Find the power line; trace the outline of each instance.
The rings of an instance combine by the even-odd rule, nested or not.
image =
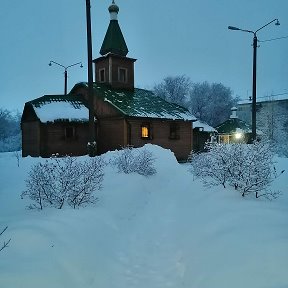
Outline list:
[[[284,93],[272,94],[271,95],[256,97],[258,98],[262,98],[273,97],[277,96],[286,95],[288,94],[288,92],[282,92]]]
[[[258,96],[257,99],[260,98],[266,98],[266,99],[270,97],[275,97],[284,95],[288,95],[288,92],[284,92],[282,93],[274,94],[263,96]],[[247,97],[249,98],[245,98],[239,101],[247,100],[251,101],[252,100],[252,96]]]
[[[263,42],[261,43],[266,42],[277,40],[288,38],[288,36],[282,36],[284,37],[280,37],[266,40],[258,40],[258,42]]]

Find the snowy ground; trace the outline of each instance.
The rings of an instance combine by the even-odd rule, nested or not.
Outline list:
[[[278,159],[279,170],[286,169],[285,173],[275,182],[273,188],[282,190],[283,194],[279,199],[272,201],[243,198],[234,191],[217,187],[207,190],[187,172],[187,165],[179,165],[171,152],[149,144],[148,148],[157,157],[156,164],[157,174],[148,178],[134,174],[127,175],[119,174],[110,167],[106,167],[103,188],[99,194],[99,201],[96,205],[76,210],[69,208],[59,210],[50,208],[40,212],[24,209],[29,201],[20,199],[20,194],[25,188],[24,181],[32,164],[38,162],[40,158],[28,158],[20,159],[20,168],[13,153],[0,153],[0,229],[9,226],[5,234],[0,239],[0,246],[5,239],[12,238],[9,247],[0,253],[0,288],[7,288],[61,288],[86,288],[90,287],[113,288],[163,288],[167,287],[204,288],[249,287],[258,288],[288,288],[288,186],[287,181],[288,159]]]

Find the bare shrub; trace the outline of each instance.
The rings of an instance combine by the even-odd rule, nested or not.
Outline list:
[[[29,208],[43,209],[44,207],[49,206],[61,209],[64,205],[66,203],[74,208],[84,206],[89,203],[94,203],[97,198],[94,196],[94,192],[100,189],[104,174],[104,162],[102,157],[95,157],[83,162],[77,161],[76,157],[71,157],[67,156],[62,158],[53,157],[43,163],[36,163],[30,170],[28,179],[26,181],[26,190],[22,192],[21,197],[29,197],[34,203],[29,206]]]
[[[150,176],[156,174],[156,170],[154,166],[155,159],[152,153],[144,148],[136,149],[130,146],[126,146],[119,153],[116,158],[111,161],[111,164],[116,167],[119,173],[126,173],[124,174],[136,173],[145,176]]]
[[[225,188],[227,184],[227,182],[229,175],[229,166],[230,159],[229,154],[225,145],[221,144],[206,144],[205,148],[210,152],[190,154],[190,170],[195,176],[200,178],[204,183],[204,184],[208,186],[221,185]]]
[[[250,144],[209,144],[207,147],[208,153],[196,154],[191,156],[191,166],[190,171],[197,177],[201,178],[204,183],[210,186],[217,185],[221,185],[225,188],[227,184],[231,186],[236,190],[240,192],[243,197],[249,194],[255,194],[256,198],[265,197],[269,199],[273,199],[281,193],[270,191],[268,189],[270,185],[278,176],[284,172],[277,173],[274,163],[273,156],[269,143],[263,141]]]
[[[30,209],[34,209],[34,208],[42,210],[46,205],[53,206],[53,192],[52,185],[53,179],[50,174],[51,168],[51,163],[49,163],[47,159],[42,165],[42,163],[38,163],[32,166],[31,170],[30,170],[28,175],[28,179],[25,180],[26,184],[26,190],[21,193],[21,198],[28,197],[34,202],[31,204],[29,206]]]
[[[77,172],[77,180],[74,187],[69,191],[67,199],[68,204],[74,208],[87,205],[89,203],[96,203],[97,199],[94,194],[94,191],[101,189],[104,176],[104,167],[105,163],[102,157],[96,157],[88,160],[83,163],[77,167],[78,171]]]

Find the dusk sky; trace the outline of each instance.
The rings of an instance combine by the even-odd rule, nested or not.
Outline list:
[[[179,1],[135,0],[115,0],[120,9],[118,19],[129,50],[128,57],[136,58],[135,69],[135,83],[137,87],[150,89],[167,76],[186,75],[194,82],[220,82],[232,89],[234,96],[238,95],[243,99],[251,95],[252,81],[252,46],[253,34],[227,30],[228,25],[254,31],[277,17],[281,26],[270,25],[258,32],[258,39],[263,41],[283,37],[287,38],[259,43],[257,70],[257,97],[262,97],[266,95],[288,93],[288,7],[288,0],[183,0]],[[64,94],[64,69],[57,66],[48,66],[50,59],[66,66],[82,61],[84,67],[75,66],[68,69],[68,91],[78,82],[87,81],[86,9],[84,0],[29,0],[21,1],[1,0],[0,20],[1,42],[0,47],[1,63],[0,67],[1,83],[1,108],[22,110],[25,102],[49,94]],[[91,0],[93,58],[99,57],[99,51],[110,20],[108,10],[111,0]]]

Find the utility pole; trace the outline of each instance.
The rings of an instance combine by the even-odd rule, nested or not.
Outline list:
[[[88,152],[89,156],[95,156],[96,152],[96,137],[95,133],[94,112],[94,106],[93,85],[93,78],[92,57],[92,43],[91,22],[91,9],[90,0],[86,0],[86,10],[87,32],[87,43],[88,65],[88,86],[89,118],[89,133]]]
[[[258,41],[256,33],[254,33],[253,44],[253,65],[252,88],[252,139],[255,141],[257,137],[256,130],[256,92],[257,82],[256,84],[257,78],[257,54],[257,47]]]

